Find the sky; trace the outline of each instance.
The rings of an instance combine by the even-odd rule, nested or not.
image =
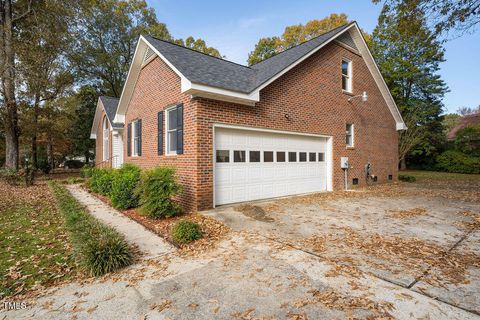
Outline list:
[[[321,19],[332,13],[346,13],[350,20],[356,20],[361,28],[371,34],[377,23],[377,19],[381,9],[381,5],[375,5],[369,0],[276,0],[244,0],[238,1],[220,0],[147,0],[148,5],[155,9],[158,20],[166,24],[173,37],[178,38],[184,38],[191,36],[205,40],[208,45],[217,48],[226,59],[237,63],[246,64],[248,53],[252,51],[257,42],[261,37],[281,35],[286,26],[294,24],[305,23],[313,19]],[[454,112],[461,106],[474,107],[480,104],[480,82],[476,77],[480,72],[480,63],[478,57],[480,50],[480,29],[475,32],[449,41],[445,46],[445,54],[446,62],[442,63],[440,73],[450,90],[444,98],[445,112]]]

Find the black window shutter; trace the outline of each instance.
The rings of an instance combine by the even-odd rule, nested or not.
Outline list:
[[[140,119],[138,120],[137,121],[137,127],[136,125],[137,131],[138,142],[137,145],[138,149],[137,152],[138,156],[141,156],[142,154],[142,120]]]
[[[131,128],[131,123],[129,123],[127,129],[127,155],[130,156],[131,156],[131,139],[132,135]]]
[[[183,108],[183,104],[181,104],[177,106],[177,154],[183,154]]]
[[[163,155],[163,115],[164,115],[163,111],[159,111],[157,117],[158,122],[157,127],[157,143],[158,155]]]

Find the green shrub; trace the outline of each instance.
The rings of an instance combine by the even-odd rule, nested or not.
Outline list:
[[[200,225],[191,221],[183,220],[178,222],[173,226],[172,231],[172,238],[175,242],[180,243],[185,243],[194,241],[200,239],[202,236]]]
[[[112,187],[110,197],[112,201],[112,205],[117,208],[124,209],[132,208],[138,206],[138,195],[135,191],[138,185],[140,178],[140,170],[137,166],[131,165],[125,165],[115,173],[112,183]]]
[[[416,180],[416,178],[414,176],[406,174],[399,174],[398,178],[400,181],[409,182],[415,182]]]
[[[442,171],[453,173],[459,173],[476,174],[480,173],[480,157],[474,156],[470,156],[458,151],[450,150],[444,152],[438,156],[437,155],[436,162],[437,162],[436,167],[437,170]]]
[[[174,216],[181,211],[179,204],[172,199],[180,192],[181,188],[176,179],[175,174],[175,169],[168,167],[158,167],[153,169],[143,172],[139,186],[138,191],[140,199],[140,204],[142,213],[151,218],[161,218]]]
[[[98,193],[105,196],[109,196],[112,189],[112,184],[115,173],[113,169],[100,169],[96,168],[98,169],[93,170],[92,174],[89,180],[88,185],[91,191]]]
[[[130,248],[122,236],[114,229],[103,224],[89,214],[63,186],[55,182],[50,182],[49,185],[57,201],[59,209],[65,218],[65,224],[69,234],[69,238],[73,246],[75,257],[80,264],[93,275],[97,276],[117,270],[132,263],[132,256]]]
[[[80,176],[84,178],[90,178],[93,174],[95,170],[98,170],[95,167],[85,166],[81,168],[80,172]]]

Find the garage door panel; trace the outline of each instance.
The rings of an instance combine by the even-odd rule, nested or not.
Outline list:
[[[327,168],[325,162],[309,162],[308,153],[313,152],[317,153],[326,151],[327,139],[317,137],[290,135],[286,134],[232,129],[217,129],[215,133],[215,150],[231,150],[230,163],[215,163],[215,204],[222,204],[254,200],[302,193],[322,191],[326,191]],[[261,162],[251,162],[237,163],[233,162],[233,150],[240,150],[245,151],[249,161],[249,151],[261,151]],[[264,162],[264,151],[274,152],[274,162]],[[297,152],[297,162],[288,162],[288,152]],[[278,151],[285,152],[286,162],[277,162],[277,155]],[[299,152],[307,152],[307,162],[299,162]]]

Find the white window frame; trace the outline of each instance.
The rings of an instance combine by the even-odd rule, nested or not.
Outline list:
[[[104,120],[102,125],[103,131],[103,161],[104,161],[108,160],[110,155],[109,154],[109,129],[108,120],[106,116],[105,115]]]
[[[346,147],[349,148],[353,148],[355,143],[354,144],[355,138],[355,133],[354,124],[352,123],[348,123],[345,125],[346,131],[346,137],[349,136],[351,136],[351,144],[347,144],[346,142]],[[347,126],[350,126],[350,132],[347,128]]]
[[[138,140],[137,131],[138,119],[131,122],[131,149],[132,147],[131,153],[133,157],[138,157]]]
[[[352,61],[346,58],[342,58],[341,64],[342,84],[342,89],[343,91],[348,93],[352,93]],[[347,70],[347,75],[344,75],[343,72],[343,64],[345,61],[348,65]],[[347,79],[346,84],[347,82],[347,88],[343,88],[343,78],[345,78]]]
[[[178,128],[172,129],[170,129],[169,122],[169,112],[176,110],[178,106],[175,105],[165,110],[165,115],[166,119],[165,124],[165,142],[166,150],[165,154],[168,155],[177,155],[177,150],[173,151],[170,151],[170,141],[169,136],[170,136],[169,132],[176,132]],[[178,145],[178,140],[177,143]]]

